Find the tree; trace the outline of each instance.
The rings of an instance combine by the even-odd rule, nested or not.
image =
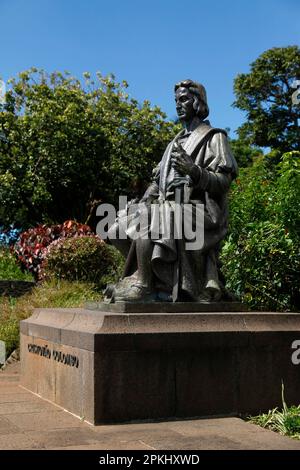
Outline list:
[[[295,91],[293,87],[295,80],[300,78],[300,49],[297,45],[279,48],[273,48],[263,53],[252,63],[248,74],[239,74],[234,80],[234,89],[236,96],[234,106],[246,112],[247,120],[238,130],[240,138],[252,144],[262,147],[270,147],[281,152],[300,150],[300,135],[298,121],[300,114],[300,107],[295,100],[292,100],[292,96]]]
[[[84,223],[98,200],[117,204],[119,193],[134,196],[143,191],[145,183],[149,180],[152,168],[160,158],[166,144],[177,130],[174,124],[165,120],[165,116],[158,107],[153,107],[146,101],[141,105],[127,94],[127,82],[117,83],[112,75],[103,77],[99,72],[95,83],[88,73],[84,74],[84,83],[65,73],[46,74],[43,70],[32,69],[19,74],[18,78],[10,80],[10,88],[6,94],[6,101],[0,114],[0,127],[7,138],[0,141],[0,221],[6,224],[17,223],[24,227],[42,222],[60,223],[67,219],[74,219]]]
[[[246,167],[252,165],[254,160],[263,154],[262,150],[258,147],[251,145],[239,138],[235,139],[228,138],[232,152],[237,162],[239,168]],[[226,129],[229,133],[230,129]]]

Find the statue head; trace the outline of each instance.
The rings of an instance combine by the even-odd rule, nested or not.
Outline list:
[[[202,121],[208,116],[209,112],[209,108],[208,108],[206,91],[203,85],[200,84],[191,80],[187,79],[179,82],[175,86],[175,94],[176,108],[179,119],[183,121],[189,121],[193,119],[193,117],[198,116]]]

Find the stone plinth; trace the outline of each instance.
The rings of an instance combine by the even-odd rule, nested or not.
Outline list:
[[[90,310],[98,310],[103,312],[124,313],[153,313],[154,310],[156,314],[161,313],[200,313],[233,312],[247,311],[246,306],[240,302],[219,301],[221,302],[175,302],[177,303],[169,302],[142,303],[118,302],[114,303],[94,302],[86,302],[86,308]]]
[[[300,339],[300,314],[285,313],[237,312],[166,312],[156,313],[154,303],[147,313],[137,313],[80,309],[39,309],[28,319],[21,322],[21,361],[23,386],[93,424],[125,422],[135,420],[179,418],[220,415],[254,414],[281,405],[281,382],[285,387],[285,397],[288,404],[300,404],[300,365],[293,365],[291,358],[294,351],[291,347],[293,342]],[[121,306],[116,306],[109,309],[122,310]]]

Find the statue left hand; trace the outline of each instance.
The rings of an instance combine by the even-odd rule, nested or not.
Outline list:
[[[171,155],[171,159],[172,165],[177,172],[181,175],[183,176],[187,175],[190,176],[192,172],[193,166],[194,168],[194,163],[191,157],[190,157],[179,143],[176,143],[176,145],[174,145],[173,150]]]

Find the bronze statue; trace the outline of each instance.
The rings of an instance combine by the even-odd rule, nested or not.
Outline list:
[[[184,237],[176,237],[174,233],[172,210],[164,212],[164,222],[170,229],[167,237],[159,234],[150,237],[140,237],[132,241],[129,236],[125,239],[115,238],[113,234],[119,233],[121,225],[130,218],[128,210],[120,214],[108,234],[110,240],[127,258],[123,278],[110,291],[110,301],[146,302],[153,301],[217,301],[223,299],[226,295],[219,259],[220,243],[226,234],[228,221],[227,194],[231,183],[237,174],[237,165],[228,145],[227,136],[224,130],[211,127],[207,117],[209,113],[205,88],[200,84],[190,80],[184,80],[175,85],[175,97],[177,114],[184,127],[167,147],[160,163],[153,172],[153,180],[141,201],[149,221],[148,228],[149,234],[153,216],[153,211],[149,209],[154,205],[172,208],[176,202],[181,208],[185,205],[191,208],[191,212],[197,212],[198,207],[203,207],[203,219],[202,223],[203,241],[199,249],[188,250]],[[194,218],[192,224],[195,229]]]

